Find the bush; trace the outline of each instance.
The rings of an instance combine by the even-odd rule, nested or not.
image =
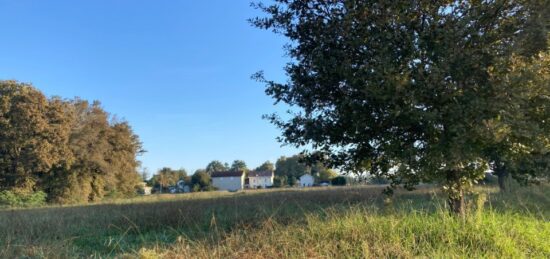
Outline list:
[[[389,184],[390,182],[387,178],[380,176],[374,176],[369,179],[368,178],[368,183],[373,184],[378,184],[380,185]]]
[[[336,177],[331,180],[331,184],[335,186],[345,186],[347,183],[347,179],[343,176],[338,176]]]
[[[41,191],[36,192],[28,194],[23,194],[5,190],[0,192],[0,205],[7,206],[18,207],[35,206],[44,205],[46,202],[47,194]]]

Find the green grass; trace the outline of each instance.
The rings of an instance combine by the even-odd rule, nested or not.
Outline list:
[[[430,187],[425,187],[413,192],[399,191],[390,203],[380,195],[381,187],[363,187],[292,189],[241,192],[235,193],[221,192],[143,197],[129,200],[82,206],[61,207],[57,206],[31,209],[0,209],[0,257],[40,257],[52,258],[75,257],[206,258],[373,258],[387,257],[466,258],[478,257],[495,258],[550,258],[550,190],[547,185],[518,189],[510,193],[499,193],[495,188],[479,188],[479,194],[468,198],[469,217],[462,219],[448,214],[443,197]]]

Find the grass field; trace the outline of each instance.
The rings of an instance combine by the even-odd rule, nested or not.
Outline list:
[[[109,203],[79,206],[0,210],[0,258],[24,257],[47,258],[82,257],[163,258],[371,258],[389,257],[408,258],[415,257],[438,258],[461,257],[550,258],[550,188],[546,186],[522,188],[503,195],[493,188],[478,188],[479,194],[468,198],[469,216],[463,219],[448,215],[443,197],[433,188],[426,186],[412,192],[398,191],[390,202],[380,194],[382,187],[356,187],[266,190],[231,193],[219,192],[173,195],[159,195]]]

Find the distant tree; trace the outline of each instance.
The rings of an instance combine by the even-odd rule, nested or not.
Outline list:
[[[261,165],[254,170],[261,171],[268,171],[273,172],[275,171],[275,167],[274,164],[269,161],[266,161]]]
[[[324,182],[330,182],[331,180],[332,179],[338,176],[338,175],[334,170],[325,168],[323,169],[318,171],[318,177],[319,181]]]
[[[201,189],[209,187],[211,184],[211,178],[209,174],[205,171],[199,170],[197,170],[193,175],[191,178],[191,182],[194,190],[196,185],[197,186]]]
[[[287,178],[288,185],[292,187],[297,185],[298,181],[297,177],[293,176],[291,176]]]
[[[158,188],[161,193],[166,189],[163,189],[171,186],[175,186],[179,180],[188,180],[185,182],[189,181],[186,170],[182,169],[175,170],[168,167],[164,167],[157,172],[150,180],[151,185]]]
[[[233,171],[248,171],[248,169],[246,163],[242,160],[235,160],[232,164],[230,169]]]
[[[282,157],[277,160],[275,168],[275,175],[280,176],[285,176],[289,179],[292,177],[297,178],[304,174],[310,173],[311,170],[305,163],[301,162],[302,157],[299,155],[295,155],[290,157]]]
[[[342,176],[336,176],[338,177],[334,177],[331,181],[331,184],[335,186],[343,186],[347,184],[347,180],[346,177]]]
[[[218,172],[225,171],[229,170],[229,168],[221,162],[217,160],[215,160],[211,162],[206,166],[206,171],[208,174],[212,174],[214,172]]]
[[[285,176],[275,176],[273,186],[276,187],[283,187],[287,185],[287,177]]]
[[[267,117],[282,130],[282,141],[300,147],[313,147],[315,158],[339,167],[344,171],[361,172],[387,176],[394,187],[401,184],[410,190],[421,181],[440,182],[447,196],[451,211],[460,215],[465,214],[464,195],[482,177],[489,164],[485,151],[499,135],[490,124],[504,114],[518,110],[518,99],[510,98],[500,109],[493,109],[500,96],[512,96],[518,89],[507,89],[491,81],[492,70],[508,71],[513,65],[514,52],[521,46],[531,52],[540,41],[525,41],[525,32],[533,28],[528,21],[548,2],[532,1],[368,1],[276,0],[272,5],[256,4],[268,16],[252,19],[252,24],[260,28],[272,30],[289,38],[288,53],[292,61],[285,68],[289,79],[286,84],[266,80],[260,72],[255,78],[267,85],[266,93],[274,98],[276,102],[284,102],[294,108],[293,116],[287,120],[275,115]]]

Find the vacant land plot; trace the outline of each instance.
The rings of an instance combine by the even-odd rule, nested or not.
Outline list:
[[[381,187],[361,187],[290,189],[229,193],[225,192],[152,196],[114,203],[64,207],[51,207],[31,209],[0,210],[0,257],[86,257],[201,258],[281,258],[418,257],[531,257],[550,258],[550,190],[545,186],[519,189],[507,194],[498,193],[495,189],[482,188],[479,195],[469,196],[469,215],[465,220],[447,214],[444,201],[433,187],[424,187],[412,192],[399,191],[390,202],[381,195]]]

